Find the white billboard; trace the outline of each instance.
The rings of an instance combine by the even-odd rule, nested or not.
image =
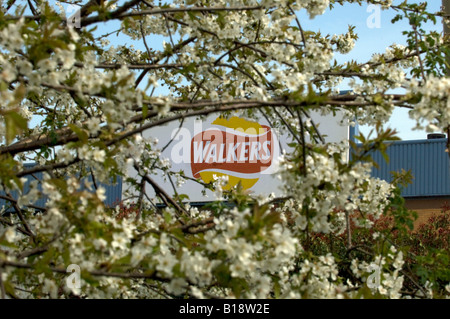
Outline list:
[[[157,148],[163,149],[162,156],[170,161],[171,171],[182,172],[187,181],[181,185],[171,182],[163,173],[151,176],[154,181],[170,196],[174,196],[175,190],[179,194],[186,194],[191,202],[202,202],[216,200],[216,194],[209,190],[204,190],[202,183],[209,183],[217,177],[223,177],[229,179],[224,189],[235,186],[240,182],[243,188],[250,193],[266,196],[270,194],[277,196],[283,196],[281,188],[282,182],[277,175],[279,158],[283,151],[289,153],[290,149],[287,144],[292,142],[292,138],[285,134],[280,135],[263,116],[257,120],[234,116],[223,117],[217,112],[202,119],[193,118],[186,118],[182,123],[175,121],[162,126],[155,127],[143,132],[144,137],[158,138]],[[338,142],[349,138],[349,127],[339,124],[342,118],[340,114],[324,116],[314,113],[310,116],[318,127],[320,133],[324,135],[326,142]],[[155,192],[151,186],[147,184],[146,191],[147,195],[155,198]],[[133,177],[137,175],[136,170],[130,165],[128,175]],[[122,189],[128,190],[126,183]]]

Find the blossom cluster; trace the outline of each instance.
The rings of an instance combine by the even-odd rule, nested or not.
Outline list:
[[[283,208],[291,212],[299,231],[303,231],[311,226],[312,232],[333,233],[343,233],[345,225],[343,217],[344,212],[351,214],[358,211],[364,218],[358,222],[364,224],[372,223],[368,217],[378,219],[382,214],[389,203],[389,198],[393,189],[391,185],[385,181],[370,177],[370,164],[358,163],[350,170],[338,168],[347,161],[346,148],[343,144],[339,146],[329,146],[323,154],[315,153],[307,156],[304,162],[307,166],[302,168],[303,172],[297,167],[288,162],[286,172],[280,177],[287,181],[286,193],[292,196],[292,200]]]
[[[450,95],[449,97],[450,81],[446,78],[438,78],[433,76],[429,76],[424,84],[414,80],[410,81],[408,88],[410,94],[419,96],[420,100],[410,112],[411,117],[416,120],[416,128],[424,128],[429,132],[444,132],[448,129],[450,121]]]

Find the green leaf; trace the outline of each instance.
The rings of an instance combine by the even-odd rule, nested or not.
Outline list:
[[[69,124],[70,129],[74,132],[83,143],[86,143],[88,140],[89,135],[88,134],[85,130],[73,124]]]
[[[148,106],[147,104],[143,104],[142,111],[143,119],[147,119],[146,118],[148,114]]]
[[[15,291],[14,287],[9,281],[5,281],[4,283],[3,281],[4,288],[6,293],[14,298],[18,298],[15,293]]]
[[[164,211],[163,216],[166,223],[170,224],[171,220],[172,222],[172,217],[170,213],[166,211]]]
[[[382,156],[386,162],[387,163],[389,163],[389,157],[387,153],[383,150],[380,151],[380,152]]]
[[[179,200],[181,201],[185,200],[189,200],[190,199],[188,195],[186,194],[179,194],[178,197]]]
[[[28,122],[26,118],[25,118],[17,112],[8,110],[3,112],[3,116],[5,120],[6,134],[6,140],[7,144],[9,144],[13,141],[16,136],[26,130],[28,126]]]
[[[82,270],[81,273],[81,278],[89,284],[92,285],[94,285],[98,283],[98,279],[97,281],[87,270]]]

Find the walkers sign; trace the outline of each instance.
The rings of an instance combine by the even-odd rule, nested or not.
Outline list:
[[[203,186],[193,180],[208,183],[212,181],[217,177],[227,177],[228,181],[224,188],[225,190],[235,186],[240,182],[243,188],[249,192],[256,194],[267,195],[273,193],[277,196],[282,196],[281,182],[277,177],[279,157],[283,150],[290,152],[287,143],[292,142],[288,136],[280,136],[264,118],[256,121],[234,116],[226,118],[215,113],[202,120],[191,118],[185,119],[182,124],[174,122],[165,126],[152,128],[144,132],[144,137],[156,137],[158,141],[158,148],[163,149],[162,156],[170,160],[171,166],[171,171],[180,172],[187,177],[187,182],[179,187],[162,174],[152,177],[168,194],[173,195],[175,192],[188,195],[191,202],[199,202],[215,200],[215,194],[208,190],[203,193]],[[348,127],[339,125],[340,118],[315,115],[315,121],[326,129],[321,133],[329,135],[328,141],[338,141],[348,138]],[[154,192],[149,185],[146,191],[148,195],[154,196]],[[129,176],[134,176],[138,173],[130,166]]]
[[[233,117],[228,120],[220,117],[211,122],[211,127],[197,134],[192,138],[190,150],[191,158],[191,172],[194,178],[199,178],[208,183],[213,180],[214,175],[219,176],[227,175],[228,179],[228,183],[227,188],[233,187],[240,181],[244,189],[250,189],[259,179],[259,175],[269,170],[274,162],[273,158],[275,153],[278,153],[278,148],[274,143],[277,139],[269,126],[263,125],[243,119],[237,117]]]

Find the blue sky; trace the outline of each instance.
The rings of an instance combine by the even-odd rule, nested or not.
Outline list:
[[[381,53],[385,51],[385,48],[395,43],[400,44],[406,44],[406,38],[401,32],[408,29],[408,24],[406,19],[393,24],[391,22],[392,18],[397,14],[394,10],[381,11],[380,22],[380,28],[369,28],[367,25],[367,20],[373,13],[373,11],[367,11],[368,5],[347,4],[344,6],[336,5],[332,12],[328,9],[323,15],[318,16],[311,20],[303,13],[299,14],[304,29],[320,30],[323,33],[337,34],[346,32],[349,24],[355,26],[359,38],[355,45],[354,49],[348,54],[341,56],[336,56],[338,62],[353,60],[360,62],[368,61],[373,53]],[[415,125],[414,121],[409,119],[408,110],[404,109],[397,109],[386,127],[395,128],[399,133],[399,137],[404,140],[425,139],[427,133],[423,131],[411,130]],[[428,7],[430,12],[436,12],[440,10],[441,0],[428,1]],[[436,26],[432,23],[427,24],[427,28],[435,30],[442,31],[442,25],[438,19]],[[360,127],[361,132],[366,133],[371,129],[368,127]],[[350,88],[343,83],[342,87],[343,91]],[[410,2],[424,2],[422,1],[407,1]],[[400,1],[394,1],[397,5]]]

